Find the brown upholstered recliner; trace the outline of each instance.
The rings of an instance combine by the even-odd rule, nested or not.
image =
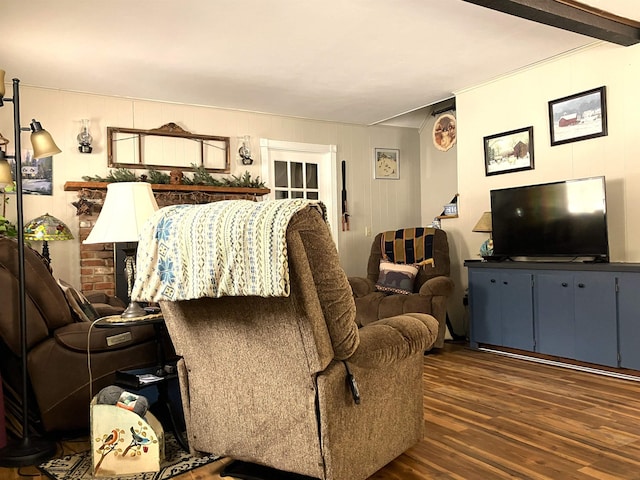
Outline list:
[[[436,340],[437,322],[430,315],[408,314],[379,320],[359,329],[356,323],[353,296],[326,223],[315,208],[307,207],[294,214],[285,230],[291,293],[286,297],[231,296],[160,302],[168,330],[178,355],[184,357],[178,365],[190,448],[198,451],[209,452],[325,480],[364,480],[423,438],[423,352]],[[357,405],[347,383],[347,367],[357,381],[361,400]]]
[[[34,250],[25,246],[25,266],[28,367],[28,378],[31,389],[27,394],[34,401],[30,402],[30,413],[35,413],[37,418],[36,429],[48,432],[87,429],[89,425],[89,410],[90,396],[87,354],[88,335],[91,323],[75,321],[62,291],[43,260]],[[113,383],[116,370],[154,365],[156,360],[156,345],[153,327],[149,325],[140,327],[107,329],[93,327],[90,334],[91,368],[94,395],[103,387]],[[3,380],[6,386],[17,392],[18,401],[22,397],[20,331],[18,313],[19,306],[17,244],[14,240],[0,237],[0,366]],[[130,339],[110,346],[107,340],[123,333],[130,335]]]
[[[377,234],[373,241],[367,267],[367,277],[349,277],[355,299],[356,309],[356,320],[359,325],[365,325],[382,318],[410,312],[426,313],[430,314],[438,320],[439,326],[437,338],[434,347],[441,348],[444,344],[446,329],[447,301],[453,290],[453,281],[449,278],[450,268],[449,249],[446,232],[439,229],[433,229],[433,244],[432,251],[433,265],[427,264],[421,267],[416,275],[412,294],[391,294],[377,290],[375,286],[380,274],[380,262],[383,257],[381,238],[383,233]]]

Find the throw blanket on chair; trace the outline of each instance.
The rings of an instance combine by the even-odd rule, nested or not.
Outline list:
[[[417,266],[421,266],[429,264],[434,268],[433,251],[433,236],[434,228],[429,228],[418,227],[384,232],[381,236],[381,250],[383,259],[387,260],[394,263],[405,264],[413,264]]]
[[[246,200],[230,200],[201,205],[176,205],[163,208],[154,213],[144,226],[138,246],[136,276],[131,298],[138,301],[171,301],[195,299],[205,297],[238,296],[289,296],[289,276],[286,237],[286,230],[292,216],[303,208],[314,206],[320,209],[326,221],[323,203],[302,200],[281,200],[258,202]]]

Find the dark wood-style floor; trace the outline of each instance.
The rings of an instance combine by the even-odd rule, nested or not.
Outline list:
[[[426,355],[424,372],[425,390],[424,414],[426,431],[424,440],[371,477],[370,480],[407,480],[422,479],[491,480],[495,479],[604,480],[640,479],[640,383],[566,369],[469,349],[460,345],[448,344],[441,353]],[[226,460],[223,460],[179,476],[178,480],[222,479],[218,474]],[[0,469],[0,479],[20,479],[18,469]],[[66,441],[65,450],[81,450],[87,446]],[[22,468],[21,473],[39,475],[35,469]]]

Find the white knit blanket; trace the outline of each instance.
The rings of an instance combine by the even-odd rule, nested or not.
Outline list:
[[[150,302],[186,300],[205,297],[238,296],[289,296],[289,275],[286,240],[286,230],[291,217],[297,212],[309,206],[319,207],[324,216],[324,207],[321,203],[304,200],[280,200],[257,202],[245,200],[230,200],[201,205],[177,205],[160,209],[147,221],[140,237],[137,254],[136,277],[131,296],[133,300]]]

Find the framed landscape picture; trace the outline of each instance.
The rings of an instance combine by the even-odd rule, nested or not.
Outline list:
[[[608,135],[607,134],[606,88],[602,86],[597,88],[551,101],[548,103],[551,146]]]
[[[484,137],[485,170],[487,176],[526,170],[534,169],[533,131],[533,126],[510,131]]]
[[[374,179],[399,179],[399,149],[378,148],[374,148]]]

